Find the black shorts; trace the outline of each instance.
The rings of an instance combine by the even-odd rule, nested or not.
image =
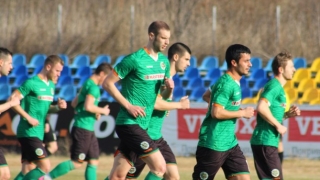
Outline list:
[[[0,149],[0,166],[4,166],[7,165],[7,161],[6,160],[3,152],[1,148]]]
[[[70,149],[71,155],[71,160],[79,162],[87,161],[91,159],[98,159],[99,157],[99,146],[98,141],[93,131],[90,131],[80,128],[74,126],[72,129],[71,133],[72,139],[72,144]]]
[[[21,160],[22,162],[26,161],[31,162],[42,159],[48,157],[47,153],[43,145],[43,143],[39,138],[33,137],[21,137],[23,138],[18,138],[18,140],[20,143],[21,147],[21,151],[22,155]]]
[[[146,130],[142,129],[139,125],[116,125],[116,132],[121,141],[118,147],[118,150],[127,158],[129,162],[133,165],[132,161],[133,162],[135,162],[137,157],[141,158],[142,157],[147,156],[152,153],[158,150],[157,146],[147,133]]]
[[[45,133],[44,136],[43,143],[46,143],[44,144],[49,143],[55,141],[56,141],[56,135],[53,131],[51,126],[49,122],[48,125],[49,123],[49,132]]]
[[[271,179],[275,178],[280,177],[280,179],[283,179],[282,169],[280,159],[278,153],[278,149],[277,147],[269,146],[255,145],[251,145],[252,150],[254,159],[255,168],[259,179]]]
[[[157,146],[158,147],[166,162],[166,164],[176,164],[176,160],[175,156],[172,151],[170,147],[167,143],[163,138],[158,139],[160,140],[156,140],[154,141]],[[143,170],[146,164],[145,163],[142,159],[138,158],[137,157],[135,162],[133,162],[134,166],[130,169],[127,175],[127,177],[128,179],[133,178],[137,179]]]
[[[196,159],[197,163],[194,168],[193,176],[193,180],[213,180],[220,167],[223,169],[226,179],[235,175],[240,174],[249,174],[249,170],[248,165],[243,153],[238,145],[227,151],[217,151],[207,148],[198,146],[196,153]]]

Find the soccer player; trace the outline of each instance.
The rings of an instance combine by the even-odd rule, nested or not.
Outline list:
[[[190,105],[189,100],[185,97],[181,98],[180,102],[171,102],[171,98],[167,99],[168,103],[161,101],[162,97],[158,95],[155,105],[155,109],[152,114],[152,115],[147,132],[150,137],[158,147],[163,156],[167,164],[166,171],[164,175],[164,179],[180,179],[176,160],[174,155],[170,147],[164,139],[163,139],[161,130],[163,122],[167,112],[166,110],[179,109],[188,109]],[[189,47],[182,43],[178,42],[173,44],[168,51],[168,57],[170,61],[170,75],[173,76],[178,72],[184,72],[187,67],[190,66],[191,51]],[[127,175],[127,179],[133,180],[138,178],[145,166],[145,162],[140,158],[136,158],[136,161],[132,162],[134,166],[130,169]]]
[[[300,115],[300,109],[294,105],[290,107],[289,111],[285,112],[286,104],[286,96],[283,87],[288,80],[292,79],[295,70],[291,55],[287,52],[282,52],[276,55],[272,63],[272,70],[275,77],[265,85],[261,93],[257,108],[257,123],[250,141],[254,159],[255,166],[259,179],[283,179],[282,169],[279,156],[278,155],[278,149],[279,137],[287,131],[287,128],[281,124],[284,119]]]
[[[242,76],[248,74],[251,66],[250,57],[251,52],[249,48],[240,44],[235,44],[228,47],[225,58],[227,63],[228,69],[227,73],[220,77],[213,87],[211,94],[211,98],[207,114],[201,126],[199,136],[199,140],[196,152],[196,159],[197,163],[194,168],[193,177],[194,180],[212,180],[221,166],[227,179],[238,180],[238,179],[245,180],[250,179],[248,166],[242,151],[240,150],[235,133],[235,126],[237,118],[249,118],[253,116],[254,110],[251,106],[244,109],[240,109],[241,97],[241,93],[240,80]]]
[[[75,108],[75,122],[72,129],[71,134],[72,138],[71,153],[71,160],[68,160],[57,165],[48,175],[53,179],[57,178],[69,172],[74,169],[81,167],[84,161],[88,161],[85,173],[85,180],[97,180],[97,174],[96,172],[98,163],[99,153],[99,146],[98,141],[94,133],[94,123],[99,119],[96,119],[96,114],[101,114],[108,115],[110,111],[108,105],[101,107],[98,106],[99,101],[100,97],[100,86],[108,74],[112,69],[111,65],[106,63],[101,63],[96,69],[94,73],[83,85],[77,97],[73,100],[72,104]]]
[[[155,21],[149,26],[148,31],[149,40],[147,46],[125,57],[120,63],[116,65],[113,72],[108,75],[103,84],[103,88],[121,105],[120,111],[116,119],[116,132],[121,141],[118,150],[122,153],[118,153],[115,157],[113,166],[109,178],[110,180],[121,179],[113,172],[118,172],[120,167],[122,172],[128,172],[132,166],[129,163],[133,161],[125,151],[132,150],[139,158],[143,157],[143,161],[149,166],[150,170],[146,178],[149,180],[161,180],[166,170],[166,163],[161,153],[155,143],[148,135],[146,130],[149,126],[150,121],[156,99],[161,86],[164,82],[166,87],[161,94],[164,99],[170,98],[173,88],[173,82],[170,78],[170,66],[167,57],[160,52],[165,50],[169,43],[170,33],[170,28],[164,21]],[[114,84],[121,79],[122,85],[121,94]]]
[[[1,47],[0,48],[0,76],[7,76],[12,69],[12,54],[8,49]],[[2,180],[6,180],[10,179],[10,171],[2,150],[1,148],[0,150],[0,179]],[[13,106],[19,105],[20,103],[20,101],[18,97],[14,97],[9,101],[0,105],[0,113],[1,113],[9,109]]]
[[[17,132],[18,141],[21,143],[22,163],[22,170],[15,179],[18,180],[23,179],[28,180],[33,179],[37,179],[42,176],[50,170],[50,162],[48,158],[45,158],[48,156],[42,141],[44,136],[45,122],[47,113],[53,113],[57,112],[61,109],[65,109],[67,105],[65,101],[59,98],[57,105],[51,105],[54,98],[54,85],[57,81],[63,68],[64,62],[58,55],[51,55],[46,58],[43,68],[39,74],[25,81],[18,89],[14,91],[11,97],[18,97],[21,101],[21,106],[14,106],[13,108],[21,117],[18,127]]]

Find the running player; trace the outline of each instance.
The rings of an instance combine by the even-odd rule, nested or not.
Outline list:
[[[98,106],[99,101],[100,97],[100,86],[108,74],[112,69],[111,65],[105,63],[101,63],[96,69],[94,73],[83,85],[79,93],[72,103],[75,107],[76,114],[75,115],[75,122],[72,129],[71,134],[72,138],[71,153],[71,160],[64,161],[56,166],[48,175],[53,179],[57,178],[77,168],[81,167],[83,162],[86,161],[88,162],[85,173],[85,180],[97,180],[97,174],[96,172],[98,163],[99,153],[99,146],[98,141],[94,133],[94,123],[99,119],[96,119],[96,114],[101,114],[108,115],[110,111],[108,105],[101,107]],[[45,177],[49,180],[51,178]]]
[[[300,115],[300,109],[294,105],[290,107],[289,111],[285,113],[286,103],[286,96],[283,87],[288,80],[292,79],[295,70],[291,55],[287,52],[280,52],[274,59],[272,63],[272,69],[275,77],[265,85],[261,93],[257,108],[257,123],[250,142],[254,158],[255,166],[259,179],[283,179],[282,169],[279,156],[278,155],[278,149],[279,137],[287,131],[287,128],[281,124],[284,119]]]
[[[15,179],[17,180],[24,179],[28,180],[33,179],[37,179],[42,176],[50,170],[50,162],[47,158],[47,153],[43,145],[44,129],[47,113],[53,113],[57,112],[61,109],[65,109],[67,106],[65,100],[58,99],[58,102],[56,106],[51,105],[54,95],[54,85],[57,81],[63,68],[64,61],[57,55],[51,55],[46,58],[42,71],[37,75],[25,81],[20,88],[14,91],[11,97],[19,97],[21,101],[21,106],[14,106],[13,108],[21,117],[17,131],[17,136],[21,145],[22,161],[22,170]]]
[[[12,54],[8,49],[1,47],[0,48],[0,76],[7,76],[12,69]],[[0,150],[0,179],[2,180],[6,180],[10,179],[10,171],[2,150],[1,148]],[[1,113],[9,109],[13,106],[19,105],[20,103],[20,101],[18,97],[14,97],[9,101],[0,105],[0,113]]]
[[[235,126],[237,118],[243,117],[248,118],[252,117],[254,113],[254,109],[251,106],[244,109],[240,109],[241,97],[241,93],[240,80],[242,76],[248,74],[251,66],[250,57],[250,49],[245,46],[239,44],[235,44],[228,47],[225,58],[227,63],[228,69],[227,73],[220,77],[213,87],[211,94],[211,98],[207,114],[201,126],[198,145],[196,152],[196,157],[197,163],[194,168],[193,177],[194,180],[212,180],[215,176],[220,167],[222,167],[226,178],[236,180],[240,179],[245,180],[250,179],[248,166],[242,151],[240,150],[235,133]]]
[[[160,52],[165,50],[169,43],[170,33],[169,26],[163,21],[155,21],[149,26],[148,31],[149,40],[147,46],[125,57],[115,68],[113,72],[108,75],[103,84],[103,88],[121,105],[120,111],[116,119],[116,131],[121,141],[118,148],[121,153],[115,155],[114,163],[109,178],[113,180],[120,178],[113,172],[118,172],[120,167],[122,172],[128,172],[132,165],[132,161],[126,151],[130,150],[140,157],[144,157],[143,159],[149,167],[150,171],[145,179],[154,180],[161,180],[166,170],[166,163],[161,153],[155,143],[148,135],[146,130],[149,126],[150,119],[153,111],[157,95],[164,80],[167,87],[161,94],[164,99],[170,98],[173,88],[173,82],[170,78],[170,66],[167,57]],[[121,78],[122,84],[121,94],[117,89],[115,85]]]
[[[163,139],[161,130],[163,122],[167,112],[164,110],[181,109],[188,109],[190,105],[186,96],[182,98],[179,103],[175,102],[171,102],[171,98],[166,100],[171,103],[165,103],[159,100],[163,98],[159,95],[155,105],[155,109],[152,114],[152,115],[147,132],[150,137],[155,143],[164,157],[167,165],[166,167],[166,171],[164,175],[164,179],[180,179],[176,160],[174,155],[171,149],[165,140]],[[187,67],[190,66],[191,51],[189,47],[182,43],[175,43],[168,49],[168,57],[170,61],[170,75],[173,76],[178,72],[184,72]],[[136,158],[136,162],[133,162],[134,166],[130,169],[127,175],[127,179],[133,180],[138,178],[145,166],[145,162],[140,158]]]

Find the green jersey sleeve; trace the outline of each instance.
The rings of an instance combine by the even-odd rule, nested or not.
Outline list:
[[[31,79],[29,79],[25,81],[18,89],[18,90],[21,94],[23,97],[24,97],[29,94],[32,90],[33,86]]]
[[[213,88],[211,91],[211,99],[214,104],[217,104],[223,106],[221,107],[226,107],[232,94],[232,88],[224,87],[223,88],[223,84],[220,84],[215,87],[214,85]]]
[[[94,98],[99,98],[100,96],[100,90],[101,89],[97,88],[97,85],[96,87],[92,86],[90,87],[89,87],[88,91],[88,95],[92,95]]]
[[[279,86],[275,86],[277,87],[273,86],[269,85],[270,86],[265,86],[263,90],[262,91],[260,98],[261,100],[262,98],[267,100],[269,104],[270,107],[271,104],[278,95],[279,93]]]
[[[115,66],[114,70],[118,75],[120,79],[122,79],[126,77],[130,72],[136,69],[137,63],[136,64],[134,55],[131,54],[131,55],[126,56],[122,61]]]

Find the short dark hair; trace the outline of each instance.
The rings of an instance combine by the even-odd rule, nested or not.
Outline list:
[[[98,64],[100,65],[96,68],[94,73],[98,75],[99,74],[101,73],[99,72],[105,72],[103,73],[107,74],[111,71],[112,71],[113,68],[112,67],[110,64],[103,62],[105,63]]]
[[[46,65],[50,64],[54,65],[58,63],[61,63],[59,64],[64,65],[64,61],[57,55],[49,55],[45,60],[44,65]]]
[[[173,58],[174,54],[179,54],[181,56],[186,52],[188,52],[191,56],[191,51],[189,47],[186,45],[180,42],[176,42],[178,43],[173,43],[175,44],[171,45],[168,51],[168,59],[171,60]]]
[[[234,44],[230,46],[229,46],[227,50],[226,51],[225,58],[227,63],[227,67],[230,68],[231,68],[231,61],[234,60],[235,60],[238,64],[242,53],[251,54],[251,52],[249,48],[243,45],[239,44]]]
[[[168,30],[169,32],[170,28],[167,23],[166,23],[162,21],[156,21],[152,22],[149,26],[148,31],[148,35],[149,33],[153,33],[156,37],[157,36],[160,30],[163,29]]]
[[[11,57],[13,55],[11,51],[10,51],[6,48],[0,47],[0,59],[5,59],[6,57],[10,55]]]
[[[279,73],[279,67],[285,68],[287,64],[288,59],[289,60],[292,60],[292,56],[289,52],[285,51],[283,51],[281,52],[275,56],[272,62],[272,70],[274,74],[275,75],[279,75],[280,71]]]

